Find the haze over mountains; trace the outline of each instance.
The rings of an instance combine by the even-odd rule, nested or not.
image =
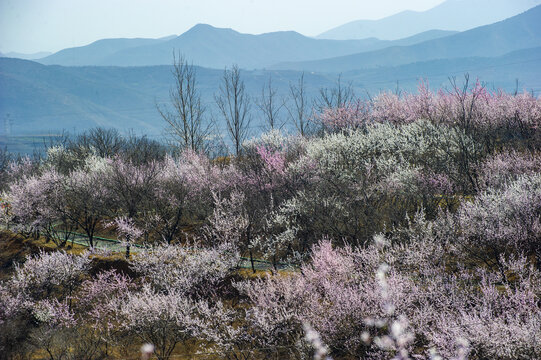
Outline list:
[[[222,29],[203,24],[196,25],[184,34],[158,39],[102,39],[86,46],[66,49],[38,60],[41,64],[71,66],[146,66],[171,64],[173,52],[183,53],[194,65],[222,69],[234,63],[245,69],[271,69],[331,72],[338,72],[384,66],[394,66],[422,61],[478,56],[499,56],[520,49],[541,46],[541,5],[518,15],[499,22],[458,33],[450,30],[429,30],[403,39],[391,41],[372,38],[357,40],[328,40],[309,38],[293,31],[268,33],[259,35],[242,34],[231,29]],[[449,0],[437,8],[449,3],[456,4],[460,0]],[[471,3],[482,2],[486,0],[478,0]]]
[[[30,54],[13,52],[9,52],[7,53],[0,53],[0,57],[19,58],[19,59],[34,60],[42,58],[48,56],[52,54],[51,52],[39,52]]]
[[[50,54],[38,60],[41,63],[48,65],[81,66],[79,65],[110,65],[108,64],[101,64],[102,60],[119,52],[134,47],[141,47],[166,42],[176,36],[170,36],[165,38],[153,39],[145,39],[141,38],[127,39],[104,39],[96,41],[86,46],[65,49],[53,54]]]
[[[150,135],[160,135],[163,128],[163,123],[156,108],[156,103],[163,104],[169,102],[168,95],[172,80],[170,66],[128,67],[98,67],[94,66],[82,67],[45,66],[35,62],[8,58],[0,58],[0,120],[5,119],[7,115],[12,123],[10,130],[12,134],[48,133],[65,129],[69,131],[75,129],[79,131],[98,126],[113,127],[123,130],[130,129]],[[297,81],[300,73],[289,71],[244,71],[242,73],[248,94],[259,94],[263,83],[271,76],[274,87],[278,89],[281,96],[286,94],[289,88],[289,84]],[[217,88],[224,71],[197,67],[198,87],[211,114],[214,101],[213,95]],[[306,74],[305,78],[307,95],[315,97],[320,87],[334,87],[335,76]],[[258,128],[261,124],[260,119],[254,118],[253,128]],[[3,130],[0,126],[0,136]]]
[[[496,23],[461,32],[437,30],[428,30],[403,39],[390,41],[371,38],[356,40],[330,40],[310,38],[295,32],[278,32],[259,35],[242,34],[230,29],[221,29],[201,24],[180,35],[156,39],[104,39],[82,47],[66,49],[35,61],[6,58],[0,58],[0,146],[2,134],[29,134],[59,132],[63,130],[79,131],[97,126],[131,129],[151,135],[160,135],[165,126],[156,109],[156,103],[166,103],[173,80],[170,71],[174,48],[197,66],[198,86],[211,115],[214,104],[213,94],[218,90],[224,68],[236,63],[241,67],[248,94],[254,99],[260,96],[262,86],[270,76],[279,96],[287,100],[290,83],[295,83],[304,71],[308,96],[317,96],[319,88],[332,88],[340,72],[344,83],[350,82],[358,95],[396,89],[397,84],[401,90],[414,90],[420,78],[427,79],[433,89],[447,85],[449,76],[461,77],[466,71],[491,87],[514,91],[518,78],[520,90],[541,91],[541,5],[525,12]],[[253,135],[260,131],[261,120],[253,106]],[[471,0],[464,3],[463,9],[472,9],[471,4],[482,3],[486,0]],[[450,0],[442,5],[462,1]],[[281,116],[284,121],[286,114],[284,109]],[[527,0],[520,0],[516,3],[525,4]]]
[[[164,126],[154,104],[168,102],[168,93],[172,80],[169,66],[130,67],[76,67],[46,66],[30,61],[15,59],[0,59],[0,119],[8,117],[11,122],[10,134],[28,134],[57,133],[64,129],[70,131],[80,131],[97,126],[113,127],[124,131],[128,129],[150,135],[160,135]],[[538,63],[541,58],[541,47],[513,52],[500,57],[476,57],[435,60],[393,67],[352,71],[342,74],[343,83],[352,82],[357,95],[369,93],[373,95],[381,91],[400,89],[406,91],[414,91],[422,77],[435,89],[449,85],[448,77],[457,76],[459,83],[466,70],[473,77],[485,81],[490,89],[502,88],[508,91],[514,91],[518,79],[518,90],[527,89],[541,90],[541,70]],[[242,74],[248,92],[255,100],[260,94],[262,84],[272,75],[273,86],[280,97],[287,99],[289,84],[296,83],[302,72],[292,71],[251,71],[243,70]],[[204,102],[215,115],[213,95],[217,90],[223,71],[215,69],[197,68],[198,82]],[[309,98],[317,96],[319,88],[334,88],[337,77],[331,74],[304,73]],[[253,134],[261,132],[261,120],[254,107]],[[284,110],[280,115],[280,120],[285,121],[287,115]]]
[[[329,30],[319,35],[317,38],[341,40],[374,37],[381,39],[393,40],[433,29],[464,31],[476,27],[493,23],[518,14],[540,4],[541,0],[448,0],[435,7],[424,12],[406,11],[378,20],[359,20],[348,23]]]
[[[374,38],[344,41],[313,39],[292,31],[268,33],[259,35],[242,34],[231,29],[223,29],[204,24],[199,24],[177,37],[173,36],[162,39],[107,39],[98,41],[86,46],[63,50],[37,61],[46,65],[81,66],[85,65],[106,66],[136,66],[167,65],[171,64],[173,51],[185,54],[194,64],[205,67],[222,69],[235,63],[241,67],[250,69],[267,67],[283,61],[298,61],[320,59],[380,49],[390,46],[405,46],[450,35],[456,32],[433,30],[395,41],[382,41]]]
[[[422,61],[438,59],[448,59],[477,56],[489,57],[502,55],[517,50],[541,46],[541,4],[523,13],[502,21],[438,39],[431,40],[408,46],[397,46],[375,51],[328,59],[304,62],[280,64],[272,68],[279,69],[285,69],[327,72],[341,72],[358,69],[386,66],[394,66]]]

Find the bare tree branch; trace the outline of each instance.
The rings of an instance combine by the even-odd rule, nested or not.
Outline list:
[[[268,83],[263,84],[261,92],[261,96],[256,102],[257,106],[263,114],[267,129],[265,130],[272,130],[276,128],[282,128],[284,124],[279,121],[280,110],[284,107],[285,103],[285,99],[278,99],[276,90],[272,86],[272,78],[270,75],[269,78]]]
[[[240,74],[240,68],[234,64],[231,70],[225,69],[219,91],[215,98],[216,103],[220,111],[226,122],[228,133],[235,149],[235,155],[240,155],[242,144],[247,138],[251,120],[250,112],[250,100],[245,90],[245,86]]]
[[[172,73],[175,80],[175,84],[170,90],[169,94],[172,110],[168,108],[164,108],[157,105],[157,109],[162,117],[168,124],[168,131],[175,145],[183,149],[190,149],[197,152],[204,152],[206,149],[206,140],[210,134],[212,123],[205,117],[206,107],[202,104],[200,91],[197,88],[196,69],[192,64],[188,64],[187,60],[181,55],[176,56],[173,52],[173,66]]]
[[[297,85],[289,84],[289,91],[293,103],[289,105],[286,104],[286,108],[288,112],[290,121],[294,124],[301,136],[304,136],[308,134],[310,129],[308,102],[305,89],[304,76],[303,72],[298,81]]]

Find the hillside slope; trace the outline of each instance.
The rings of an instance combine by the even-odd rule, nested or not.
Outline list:
[[[75,130],[79,131],[98,126],[113,127],[123,131],[131,129],[150,135],[160,135],[165,125],[155,108],[156,103],[168,103],[168,93],[173,81],[169,66],[131,67],[75,67],[45,66],[34,62],[16,59],[0,58],[0,120],[7,118],[12,125],[11,134],[36,134]],[[495,58],[473,57],[433,60],[392,67],[385,67],[342,73],[343,84],[351,81],[356,93],[361,96],[367,92],[374,94],[384,90],[395,90],[397,86],[403,90],[414,91],[420,78],[426,78],[433,88],[448,84],[448,76],[456,76],[460,80],[465,72],[470,73],[472,79],[479,78],[495,88],[501,87],[513,92],[517,78],[520,88],[541,90],[541,47],[518,51]],[[260,96],[262,84],[271,76],[275,88],[280,98],[288,99],[289,83],[295,83],[302,73],[294,71],[243,71],[241,76],[245,82],[247,92],[254,100]],[[205,103],[209,108],[208,115],[214,114],[220,129],[225,128],[214,106],[213,94],[218,90],[223,71],[197,67],[198,85]],[[317,96],[319,88],[333,88],[337,75],[305,73],[306,92],[309,97]],[[253,105],[253,128],[256,133],[260,131],[261,117]],[[285,120],[287,114],[283,113],[280,119]]]
[[[53,65],[46,66],[35,62],[8,58],[0,58],[0,119],[9,119],[12,123],[11,134],[37,134],[46,132],[77,129],[79,131],[97,126],[114,127],[124,131],[131,129],[154,135],[161,134],[164,124],[156,108],[156,103],[164,104],[169,102],[169,90],[173,82],[170,66],[128,67],[65,67]],[[250,95],[259,96],[262,84],[272,75],[273,86],[284,96],[289,89],[289,84],[298,80],[300,73],[288,71],[242,71],[242,77],[246,85],[246,90]],[[214,94],[218,89],[224,71],[197,67],[197,80],[204,102],[209,108],[208,116],[214,111]],[[306,74],[307,92],[315,95],[319,88],[333,86],[334,76]],[[253,124],[255,128],[261,124],[260,119],[255,117]]]
[[[65,49],[37,60],[44,65],[82,66],[80,65],[97,65],[101,62],[103,58],[111,55],[121,50],[164,42],[170,39],[169,37],[158,39],[148,39],[140,38],[128,39],[124,38],[99,40],[85,46],[71,48]]]
[[[541,4],[541,0],[447,0],[439,5],[426,11],[421,12],[411,11],[406,11],[377,20],[359,20],[348,23],[329,30],[319,35],[318,38],[339,40],[352,39],[360,39],[370,37],[389,40],[401,38],[432,29],[454,30],[463,31],[489,24],[514,16],[535,6]]]
[[[380,50],[322,60],[292,63],[284,63],[273,66],[274,69],[285,69],[326,72],[341,72],[358,69],[388,66],[394,66],[411,63],[439,59],[450,59],[475,56],[488,57],[500,56],[513,51],[541,46],[541,5],[521,14],[494,24],[484,26],[438,39],[426,41],[415,45],[390,47]]]
[[[136,66],[171,65],[173,52],[180,52],[196,65],[219,69],[236,64],[243,68],[262,68],[282,61],[299,61],[320,59],[374,50],[397,45],[409,45],[432,39],[448,36],[454,32],[434,30],[396,41],[384,41],[373,38],[349,41],[321,40],[307,37],[293,31],[268,33],[259,35],[242,34],[230,29],[222,29],[203,24],[199,24],[179,36],[164,40],[142,39],[107,39],[98,41],[87,46],[67,49],[39,60],[40,63],[49,65],[78,66],[94,65],[99,66]]]

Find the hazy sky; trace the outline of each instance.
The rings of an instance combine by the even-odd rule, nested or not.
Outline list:
[[[405,10],[426,10],[443,2],[443,0],[0,0],[0,51],[5,53],[11,51],[27,53],[42,51],[57,51],[63,48],[84,45],[99,39],[117,37],[144,37],[155,38],[175,34],[181,34],[197,23],[207,23],[217,27],[232,28],[240,32],[257,34],[267,32],[285,30],[294,30],[309,36],[316,35],[336,26],[358,19],[378,19]]]

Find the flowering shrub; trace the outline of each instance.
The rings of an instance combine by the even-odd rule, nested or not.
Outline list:
[[[245,206],[245,195],[237,191],[232,191],[229,198],[220,198],[218,194],[213,193],[214,202],[215,202],[212,216],[209,219],[209,223],[204,229],[205,234],[211,243],[234,249],[246,248],[247,234],[250,223]]]
[[[458,126],[465,130],[467,134],[475,137],[484,147],[486,151],[493,152],[498,146],[508,144],[530,148],[539,148],[539,140],[537,130],[541,123],[541,101],[530,93],[525,92],[514,95],[500,91],[489,92],[479,81],[470,86],[468,77],[461,88],[456,82],[452,82],[449,90],[440,90],[435,93],[429,89],[428,84],[421,82],[417,93],[398,94],[387,92],[382,93],[369,100],[360,100],[342,107],[325,109],[317,118],[327,130],[334,131],[362,127],[369,123],[378,122],[402,125],[412,123],[419,119],[427,119],[434,123]]]
[[[355,104],[347,104],[346,106],[337,108],[325,108],[322,113],[317,115],[316,119],[322,124],[323,128],[331,131],[335,131],[343,129],[348,129],[362,128],[371,121],[371,117],[370,117],[372,110],[369,103],[365,103],[358,100]]]
[[[61,215],[52,207],[48,205],[55,201],[63,202],[56,196],[56,192],[63,177],[54,171],[46,171],[43,175],[37,176],[23,177],[11,185],[6,197],[10,205],[12,218],[20,227],[28,227],[43,230],[51,227],[58,219]]]
[[[9,284],[23,294],[27,296],[31,299],[43,299],[55,292],[66,295],[71,293],[82,279],[81,276],[89,269],[90,259],[84,254],[80,256],[71,255],[61,251],[47,253],[41,252],[37,255],[28,257],[24,263],[15,267],[15,272]]]
[[[153,291],[150,286],[143,286],[142,291],[129,294],[124,302],[120,304],[118,315],[121,327],[136,334],[143,343],[151,343],[155,345],[158,359],[168,359],[178,342],[194,337],[200,334],[203,323],[197,318],[197,304],[188,299],[173,292],[165,294]]]
[[[473,172],[474,158],[467,167],[463,166],[463,148],[468,149],[468,155],[477,154],[476,146],[472,139],[455,129],[421,120],[399,127],[389,124],[368,125],[365,129],[332,134],[310,141],[306,147],[306,154],[288,168],[291,176],[304,179],[304,185],[290,198],[283,201],[272,212],[269,227],[273,235],[268,237],[262,247],[266,252],[283,253],[286,248],[291,252],[305,253],[318,238],[324,235],[330,235],[336,238],[346,238],[352,242],[363,242],[369,240],[374,232],[382,231],[387,227],[397,226],[404,223],[407,213],[413,213],[422,206],[431,217],[435,216],[439,207],[445,205],[451,208],[454,204],[453,194],[459,189],[473,190],[470,176]],[[475,155],[476,162],[481,156]]]
[[[460,342],[468,343],[469,358],[499,358],[503,359],[536,358],[540,356],[541,349],[537,340],[540,334],[539,317],[540,312],[539,301],[539,271],[531,267],[526,258],[520,257],[509,261],[502,261],[505,270],[518,276],[513,281],[498,285],[498,275],[487,273],[482,274],[479,282],[475,282],[463,289],[464,297],[451,302],[444,308],[438,306],[433,313],[432,321],[426,329],[426,335],[438,350],[440,354],[446,358],[451,357],[460,346]],[[464,286],[458,283],[454,286]],[[455,339],[461,339],[459,343]]]
[[[131,291],[135,290],[135,284],[132,279],[114,270],[109,270],[98,273],[94,278],[84,281],[81,285],[77,293],[73,298],[75,301],[75,306],[79,313],[84,314],[84,321],[93,325],[93,326],[102,330],[110,331],[114,329],[115,325],[115,310],[118,303]]]
[[[191,296],[197,299],[204,298],[216,291],[221,282],[227,275],[229,270],[235,267],[239,260],[238,253],[231,251],[229,247],[222,248],[218,247],[207,249],[190,246],[164,245],[152,247],[148,252],[136,254],[130,264],[133,270],[145,277],[146,281],[157,291],[166,292],[173,292],[187,296]]]
[[[343,249],[333,249],[329,240],[320,242],[313,250],[311,264],[303,266],[300,274],[293,274],[283,277],[274,277],[237,285],[240,290],[248,296],[252,304],[247,313],[247,318],[256,334],[258,345],[265,348],[297,344],[303,337],[302,323],[309,323],[318,331],[323,341],[337,354],[362,355],[374,350],[364,344],[362,333],[372,328],[365,322],[365,318],[381,318],[386,316],[388,308],[387,300],[391,299],[396,309],[404,310],[410,306],[407,294],[415,289],[414,284],[405,277],[396,273],[389,274],[388,299],[381,298],[379,290],[379,284],[374,275],[378,267],[379,255],[375,249],[364,252],[347,247]]]
[[[508,183],[518,179],[521,175],[533,175],[541,173],[541,154],[537,153],[522,153],[515,151],[506,151],[495,155],[489,158],[481,165],[480,176],[480,183],[483,188],[504,189]]]
[[[187,342],[237,359],[272,357],[288,358],[447,359],[513,359],[540,358],[541,221],[540,100],[527,93],[513,95],[489,91],[478,83],[433,92],[423,83],[416,94],[380,94],[369,101],[336,99],[337,93],[322,92],[336,108],[321,108],[314,118],[321,130],[310,137],[288,136],[275,129],[245,143],[243,154],[220,161],[189,151],[167,156],[161,146],[144,139],[123,140],[102,131],[79,139],[81,143],[51,148],[43,161],[20,160],[2,168],[2,221],[15,224],[15,231],[41,233],[63,248],[74,231],[85,232],[89,243],[110,223],[126,246],[126,260],[106,259],[115,254],[94,249],[77,257],[60,251],[30,256],[0,283],[0,349],[9,358],[31,358],[35,349],[53,358],[82,359],[112,358],[135,343],[152,343],[158,359],[168,359]],[[271,259],[272,270],[262,277],[255,269],[256,257]],[[241,255],[250,257],[254,275],[238,270]],[[283,272],[281,260],[287,260],[295,266]],[[129,247],[144,243],[133,255]],[[121,270],[102,270],[111,260],[110,267]]]
[[[541,235],[541,176],[538,174],[534,176],[522,176],[510,183],[503,189],[488,189],[482,193],[472,202],[464,202],[455,215],[457,228],[457,245],[464,254],[480,259],[490,265],[501,267],[500,260],[500,255],[509,255],[517,252],[537,256],[538,262],[541,257],[541,249],[538,241]]]
[[[404,251],[404,247],[381,250],[374,248],[356,249],[332,249],[330,243],[324,241],[314,248],[311,265],[303,266],[300,274],[269,278],[236,285],[250,298],[251,304],[246,316],[260,347],[278,348],[290,344],[300,344],[303,335],[302,324],[310,324],[321,337],[321,341],[329,347],[333,355],[339,357],[345,354],[370,358],[389,358],[406,359],[413,354],[415,358],[429,358],[435,352],[446,358],[467,358],[467,353],[473,358],[535,358],[539,356],[538,338],[540,329],[539,324],[539,271],[529,265],[526,257],[504,262],[505,271],[520,275],[511,282],[500,285],[498,273],[482,272],[477,277],[462,269],[455,275],[446,274],[442,265],[431,265],[424,260],[424,268],[412,272],[411,258],[398,259],[392,254]],[[385,259],[392,261],[391,267],[381,262]],[[396,272],[395,268],[407,269],[406,273]]]

